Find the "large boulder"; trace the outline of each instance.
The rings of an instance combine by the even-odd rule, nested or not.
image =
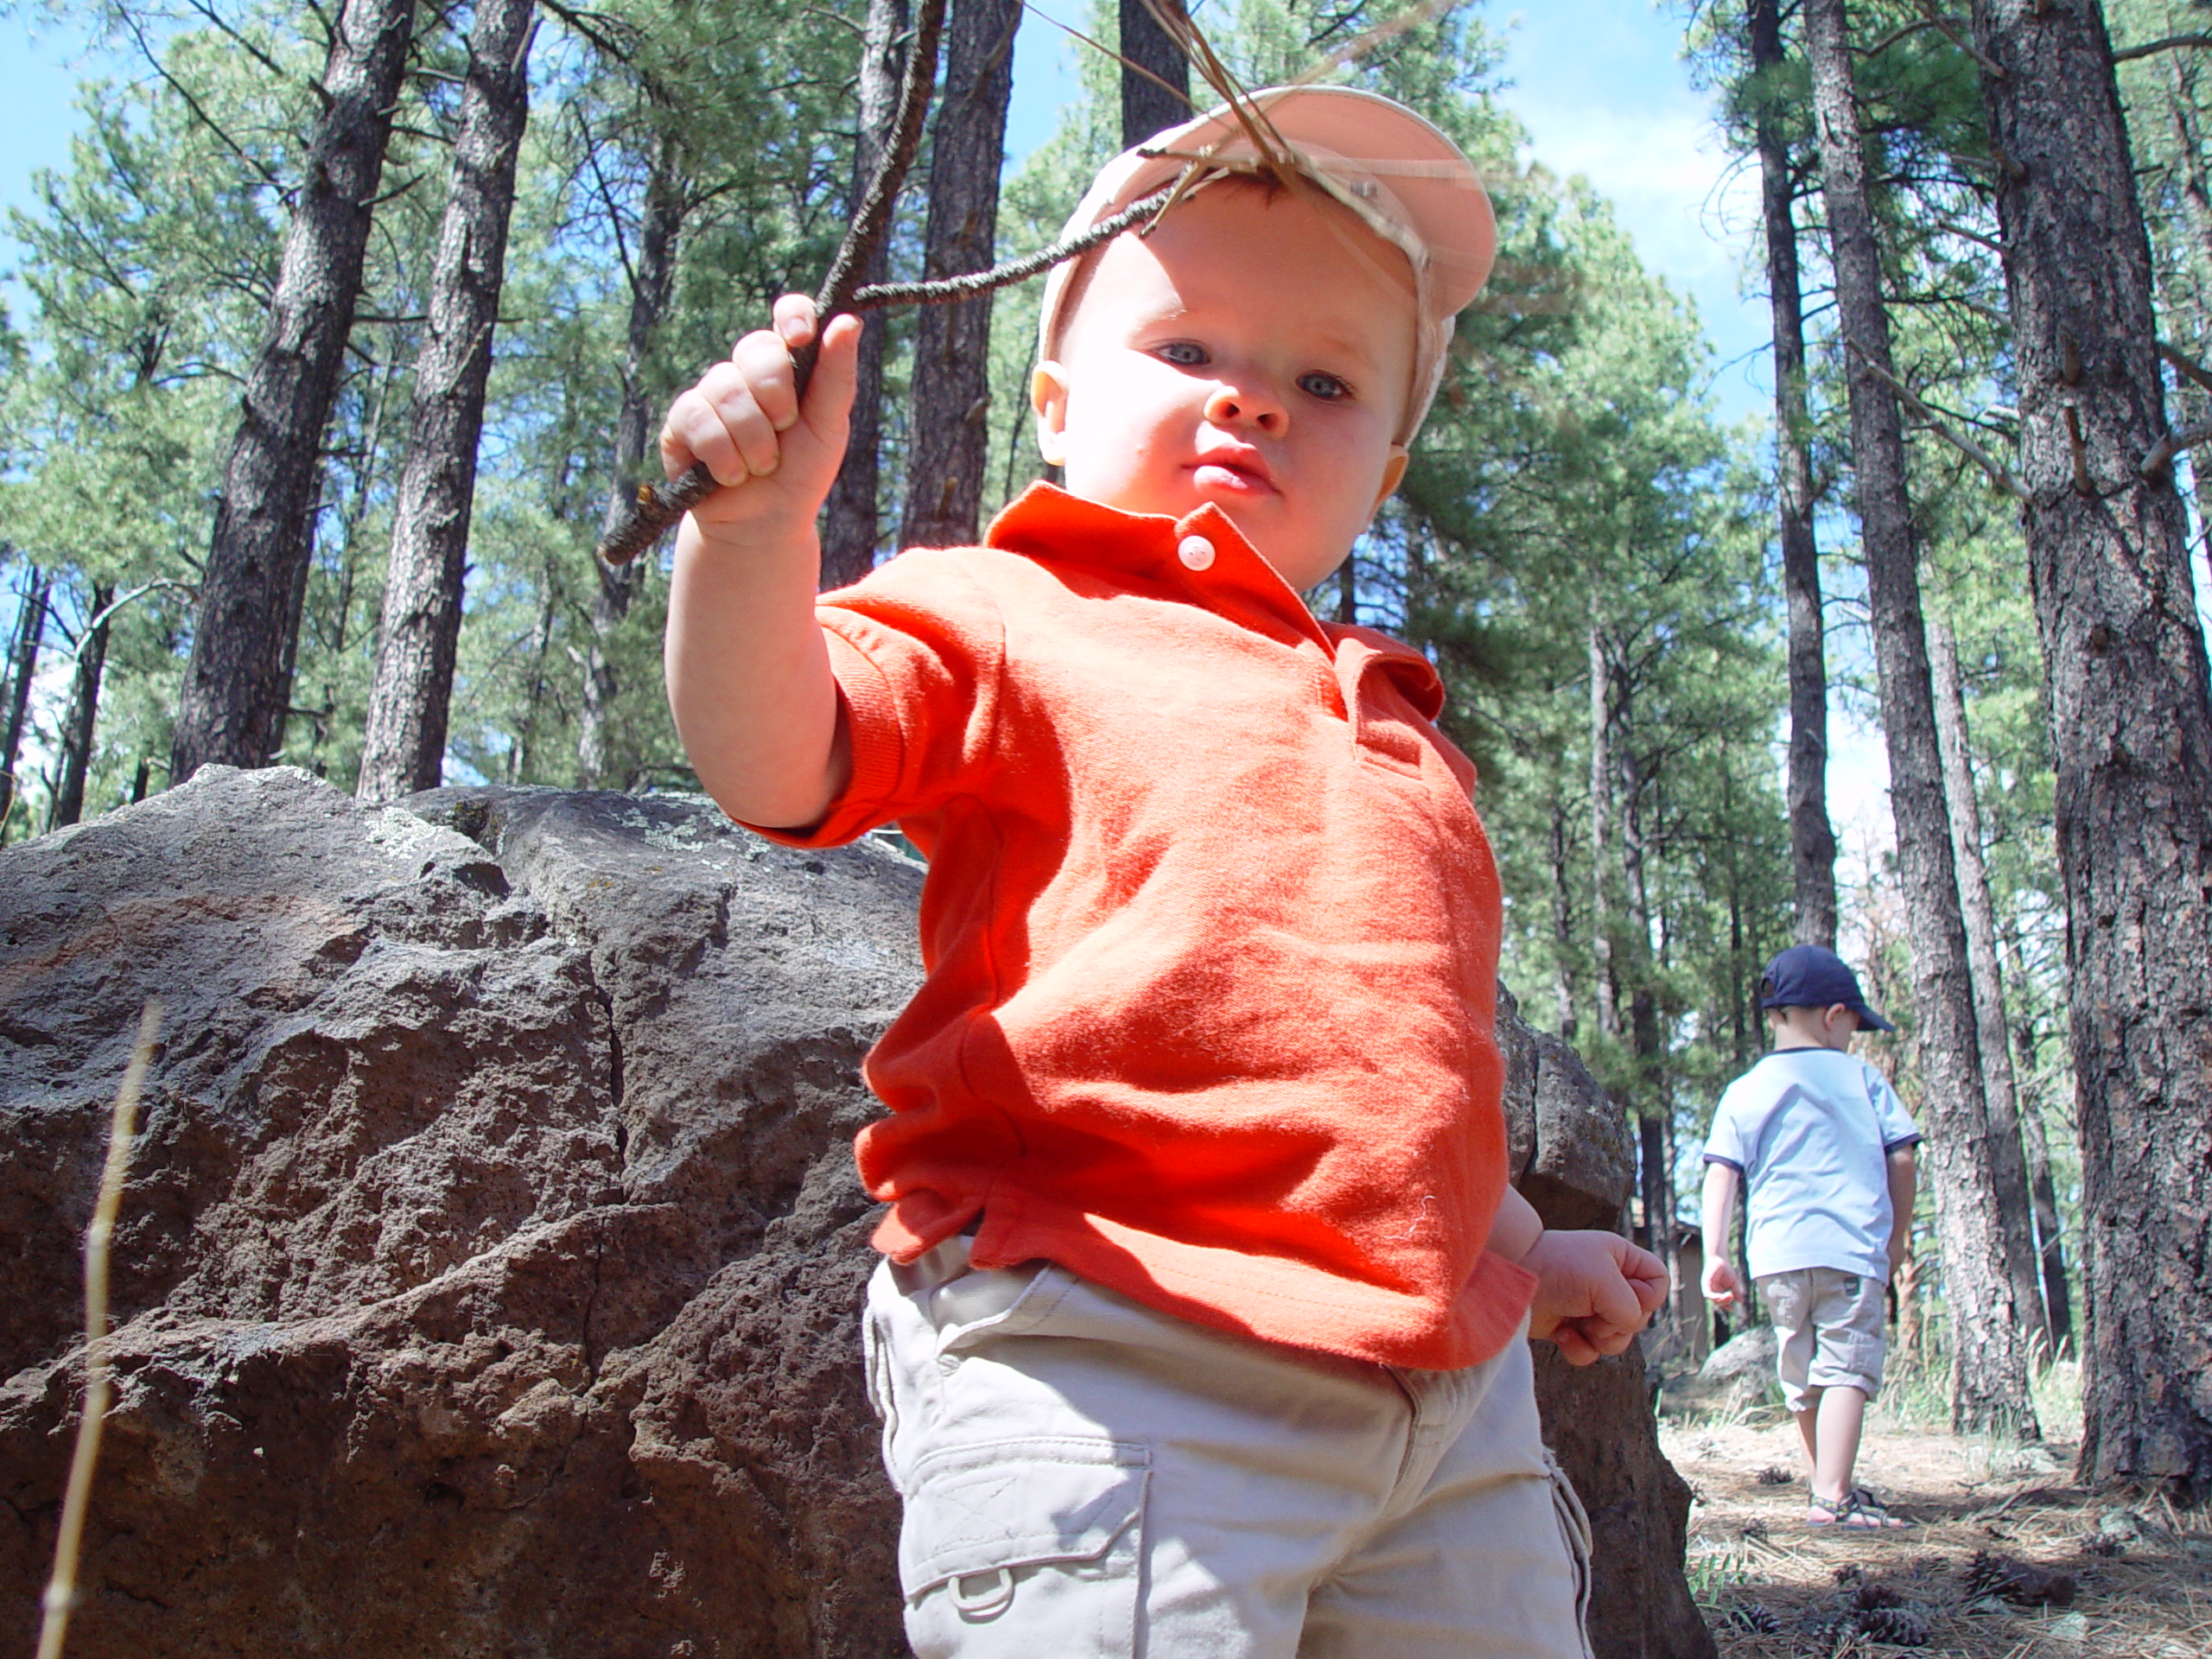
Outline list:
[[[767,846],[698,801],[544,791],[448,790],[371,810],[298,772],[213,769],[143,805],[0,853],[0,1227],[11,1268],[0,1287],[0,1656],[26,1652],[55,1530],[81,1380],[79,1243],[96,1187],[110,1103],[144,1001],[166,1006],[115,1250],[115,1404],[87,1531],[77,1659],[195,1655],[573,1656],[600,1659],[901,1655],[893,1554],[896,1503],[880,1472],[854,1333],[873,1212],[853,1176],[849,1140],[870,1113],[857,1062],[917,982],[915,865],[876,844],[816,855]],[[1602,1659],[1712,1653],[1680,1575],[1687,1491],[1660,1458],[1635,1356],[1582,1370],[1540,1368],[1547,1424],[1599,1531],[1594,1632]],[[1534,1202],[1559,1224],[1615,1224],[1632,1176],[1626,1132],[1571,1052],[1507,1018],[1516,1164]]]
[[[1779,1339],[1775,1326],[1761,1324],[1738,1334],[1709,1354],[1697,1371],[1667,1388],[1666,1394],[1669,1411],[1692,1411],[1721,1416],[1736,1416],[1779,1402],[1777,1368]]]

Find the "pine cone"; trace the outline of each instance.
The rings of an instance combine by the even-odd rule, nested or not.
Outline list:
[[[1807,1615],[1798,1625],[1793,1644],[1795,1652],[1809,1659],[1834,1659],[1839,1646],[1847,1643],[1856,1630],[1853,1619],[1833,1612],[1815,1612]]]
[[[2012,1581],[2013,1563],[1986,1550],[1975,1552],[1962,1569],[1961,1574],[1967,1598],[1973,1599],[1993,1594],[2000,1594]]]
[[[1993,1595],[2021,1606],[2070,1606],[2077,1587],[2071,1574],[2057,1573],[2007,1556],[1981,1550],[1968,1561],[1961,1574],[1968,1600]]]
[[[1902,1594],[1888,1584],[1876,1580],[1862,1579],[1858,1584],[1852,1602],[1854,1611],[1862,1612],[1900,1607],[1905,1600]]]
[[[1881,1605],[1860,1610],[1856,1618],[1859,1630],[1872,1640],[1898,1646],[1915,1647],[1926,1646],[1932,1637],[1927,1617],[1908,1605]]]
[[[1729,1611],[1729,1617],[1738,1627],[1754,1633],[1770,1635],[1780,1634],[1783,1627],[1780,1620],[1774,1612],[1762,1603],[1755,1601],[1733,1607]]]

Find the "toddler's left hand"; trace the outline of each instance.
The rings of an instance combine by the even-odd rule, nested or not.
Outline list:
[[[1621,1353],[1667,1296],[1667,1273],[1659,1258],[1611,1231],[1546,1231],[1530,1249],[1521,1264],[1539,1276],[1531,1313],[1530,1336],[1552,1339],[1570,1364],[1586,1365],[1600,1357]]]

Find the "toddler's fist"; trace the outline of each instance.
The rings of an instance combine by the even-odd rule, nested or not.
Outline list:
[[[814,340],[818,325],[812,301],[803,295],[785,295],[775,304],[772,327],[747,334],[736,343],[728,359],[710,367],[695,386],[678,396],[669,410],[658,442],[664,470],[672,480],[699,461],[725,487],[694,510],[693,518],[703,526],[782,518],[810,524],[842,461],[855,378],[859,320],[842,315],[823,329],[817,366],[802,398],[791,353]]]

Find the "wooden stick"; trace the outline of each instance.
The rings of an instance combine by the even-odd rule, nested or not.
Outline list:
[[[106,1355],[110,1246],[135,1133],[138,1099],[163,1015],[162,1003],[150,1000],[144,1007],[133,1050],[112,1109],[107,1154],[93,1215],[85,1242],[86,1354],[85,1396],[55,1547],[53,1572],[42,1600],[43,1616],[36,1659],[60,1659],[71,1611],[75,1604],[77,1573],[83,1529],[111,1389]]]
[[[815,302],[820,323],[850,308],[851,292],[888,228],[897,195],[918,148],[936,74],[946,0],[921,0],[902,78],[891,139],[854,221],[842,240]],[[720,488],[708,467],[698,462],[671,484],[649,480],[639,484],[634,499],[597,544],[597,556],[611,566],[628,563],[650,547],[690,508]],[[793,353],[796,388],[803,395],[819,348],[815,342]]]

